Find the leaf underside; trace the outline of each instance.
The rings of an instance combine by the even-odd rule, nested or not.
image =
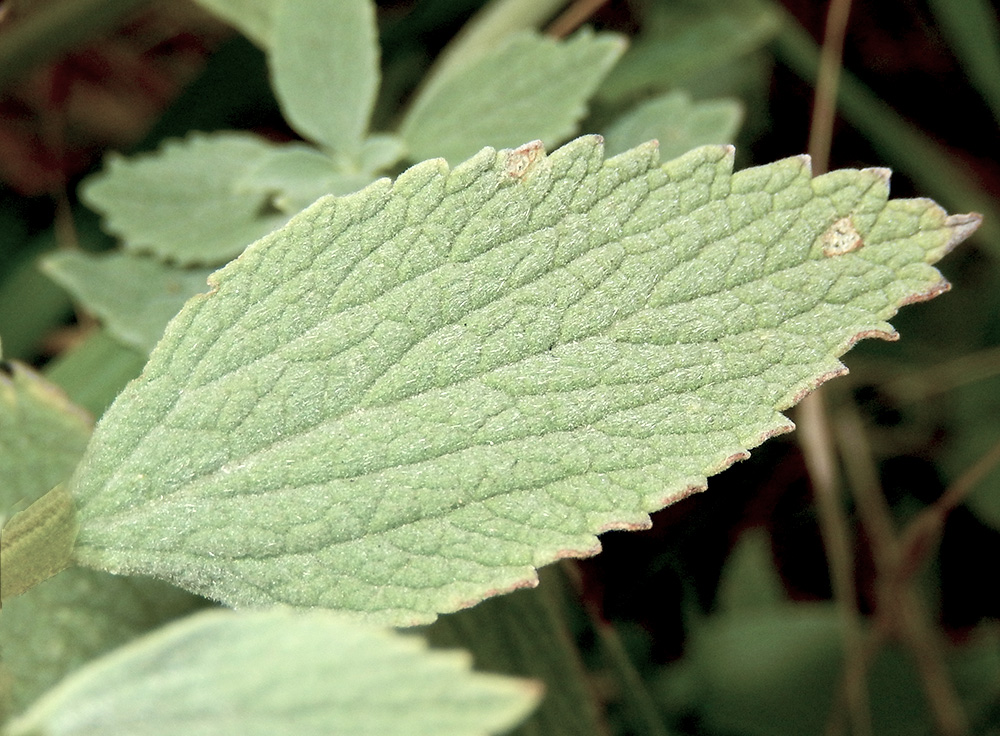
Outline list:
[[[780,411],[844,368],[836,359],[860,337],[895,337],[887,320],[900,305],[933,297],[948,285],[931,265],[978,225],[978,216],[948,216],[929,200],[889,200],[885,170],[839,171],[812,179],[804,156],[732,174],[732,148],[704,147],[663,165],[652,142],[605,161],[599,137],[584,137],[547,156],[537,144],[510,151],[485,150],[453,170],[433,159],[348,197],[323,199],[212,276],[213,292],[193,298],[172,323],[143,373],[107,412],[71,486],[79,505],[78,559],[103,570],[152,574],[235,606],[281,603],[351,610],[394,624],[413,624],[535,581],[535,568],[559,558],[595,554],[601,530],[648,526],[648,513],[692,492],[763,440],[793,427]]]

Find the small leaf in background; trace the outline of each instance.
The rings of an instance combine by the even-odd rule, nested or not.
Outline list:
[[[296,613],[277,610],[263,612],[207,612],[195,615],[121,649],[68,678],[7,727],[9,736],[43,733],[47,736],[127,736],[141,723],[144,736],[326,736],[332,732],[344,736],[376,734],[383,736],[474,736],[504,732],[525,717],[539,700],[539,689],[533,682],[472,672],[466,653],[430,651],[420,638],[352,625],[327,612]]]
[[[199,4],[235,27],[260,48],[266,50],[271,47],[274,30],[274,16],[281,0],[196,0]]]
[[[358,154],[367,129],[379,82],[377,30],[374,4],[368,0],[298,0],[279,4],[275,14],[273,40],[269,60],[275,92],[287,122],[304,137],[351,159]]]
[[[156,580],[118,576],[78,567],[71,567],[23,594],[4,603],[0,620],[0,651],[3,666],[12,678],[12,704],[15,712],[20,712],[70,672],[96,657],[163,623],[204,605],[204,600]]]
[[[95,255],[79,252],[58,252],[46,257],[42,262],[43,271],[66,289],[85,310],[100,318],[111,334],[126,345],[148,353],[160,338],[166,325],[191,296],[208,290],[207,279],[212,269],[198,268],[185,269],[165,264],[152,258],[126,253]]]
[[[28,368],[17,363],[2,363],[0,367],[0,484],[0,523],[11,515],[16,505],[25,506],[68,478],[77,464],[90,437],[92,421],[85,412],[70,402],[58,387]]]
[[[278,148],[258,162],[244,174],[239,183],[240,187],[249,191],[266,191],[271,193],[271,201],[276,208],[288,214],[295,214],[326,194],[343,195],[358,191],[375,179],[374,175],[362,173],[346,173],[336,165],[331,157],[308,145],[293,143]]]
[[[711,144],[733,143],[743,116],[741,104],[734,100],[717,100],[693,102],[687,93],[673,92],[643,103],[616,121],[604,134],[607,156],[616,155],[652,139],[658,140],[663,159],[669,160],[700,146]]]
[[[73,402],[98,418],[129,381],[139,375],[149,355],[128,347],[109,335],[105,329],[97,329],[90,332],[84,340],[74,345],[45,367],[45,376],[65,391]]]
[[[451,171],[436,159],[345,198],[325,198],[212,276],[213,292],[192,299],[170,325],[143,373],[105,414],[72,485],[82,522],[76,554],[85,564],[109,571],[151,574],[235,606],[277,603],[346,609],[398,624],[413,624],[535,581],[535,568],[562,557],[596,553],[601,530],[648,526],[648,513],[691,493],[765,439],[793,427],[779,412],[845,368],[836,358],[862,337],[896,337],[886,320],[903,304],[931,298],[948,287],[932,264],[978,227],[977,215],[948,216],[930,200],[889,200],[884,170],[836,171],[814,179],[801,156],[732,174],[732,149],[709,146],[662,165],[652,143],[605,161],[598,137],[584,137],[547,156],[535,145],[508,152],[488,149]],[[846,217],[865,244],[839,256],[823,255],[824,238]]]
[[[248,170],[274,150],[275,146],[256,136],[242,133],[193,134],[183,140],[168,141],[158,152],[126,159],[116,155],[109,156],[103,171],[87,180],[82,189],[84,201],[104,216],[106,228],[123,239],[125,250],[136,253],[153,253],[159,258],[184,265],[224,263],[240,253],[247,245],[282,224],[288,217],[267,212],[268,193],[263,191],[253,194],[238,186]]]
[[[586,102],[625,48],[625,41],[617,35],[582,32],[563,42],[532,33],[518,33],[497,49],[447,77],[418,97],[400,127],[400,134],[408,146],[410,158],[414,160],[442,157],[455,164],[472,155],[486,144],[496,147],[515,146],[532,139],[542,140],[546,145],[555,145],[575,133],[586,111]]]

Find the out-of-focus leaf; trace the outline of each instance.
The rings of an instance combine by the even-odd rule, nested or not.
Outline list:
[[[654,4],[649,7],[647,24],[620,62],[610,72],[598,91],[599,98],[612,102],[647,93],[673,88],[695,75],[703,74],[763,47],[774,37],[780,27],[781,17],[773,4],[762,0],[703,0],[693,3],[686,2]]]
[[[275,92],[287,121],[303,136],[349,158],[356,157],[364,139],[379,83],[377,32],[374,3],[369,0],[297,0],[279,4],[275,16],[273,41],[269,59]]]
[[[185,265],[223,263],[237,255],[249,244],[283,223],[288,217],[267,212],[267,192],[252,192],[238,186],[248,170],[274,151],[275,146],[258,137],[242,133],[194,134],[181,141],[168,141],[157,152],[127,159],[117,155],[109,156],[102,172],[91,177],[84,183],[81,192],[86,202],[105,217],[106,228],[123,239],[126,251],[142,253],[150,252],[162,259]]]
[[[195,0],[201,5],[229,23],[239,30],[259,47],[266,50],[270,48],[274,31],[274,18],[280,0]]]
[[[174,267],[153,259],[128,253],[93,255],[80,252],[59,252],[45,258],[41,266],[47,274],[71,293],[84,308],[101,319],[112,336],[129,346],[148,353],[160,338],[166,325],[176,314],[187,299],[194,295],[208,290],[207,278],[212,269]]]
[[[743,116],[742,107],[736,100],[692,101],[689,95],[683,92],[673,92],[645,102],[619,119],[604,132],[606,155],[616,155],[654,138],[658,141],[663,158],[668,160],[703,145],[733,143]]]
[[[90,412],[94,417],[99,417],[107,407],[130,380],[138,376],[146,362],[147,354],[128,347],[112,337],[102,328],[90,333],[83,341],[64,352],[56,359],[47,365],[45,371],[46,377],[65,391],[74,403]]]
[[[624,50],[624,41],[615,35],[581,32],[565,42],[529,33],[515,34],[503,45],[450,75],[418,97],[400,127],[400,135],[405,141],[413,161],[441,156],[454,164],[472,155],[485,144],[497,147],[514,146],[536,138],[551,147],[574,133],[586,111],[586,103],[596,87]]]
[[[470,672],[468,655],[458,652],[429,651],[419,638],[358,626],[327,612],[298,613],[275,610],[243,613],[205,612],[167,627],[78,670],[7,727],[9,736],[125,736],[136,733],[137,723],[145,736],[325,736],[329,734],[397,736],[477,736],[505,731],[525,717],[538,701],[539,688],[531,682]]]

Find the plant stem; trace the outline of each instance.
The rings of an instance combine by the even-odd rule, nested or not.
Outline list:
[[[868,736],[872,733],[867,688],[867,666],[864,654],[863,622],[857,607],[851,532],[842,504],[836,467],[835,447],[831,437],[830,424],[822,393],[814,392],[801,403],[798,416],[801,429],[800,442],[813,488],[837,607],[840,617],[845,650],[844,675],[845,696],[852,732],[856,736]],[[808,147],[815,175],[825,173],[829,159],[844,40],[852,0],[830,0],[815,92]],[[835,733],[839,730],[835,712],[831,712],[827,733]]]
[[[607,0],[576,0],[545,29],[547,34],[558,39],[567,36],[585,22],[602,6],[606,4]]]

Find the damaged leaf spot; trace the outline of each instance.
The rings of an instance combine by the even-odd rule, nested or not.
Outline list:
[[[850,216],[845,216],[834,222],[820,237],[823,255],[829,257],[843,255],[861,248],[864,244],[863,239],[856,229]]]
[[[538,139],[506,152],[504,167],[507,174],[512,178],[523,180],[534,166],[536,162],[545,156],[544,144]]]

